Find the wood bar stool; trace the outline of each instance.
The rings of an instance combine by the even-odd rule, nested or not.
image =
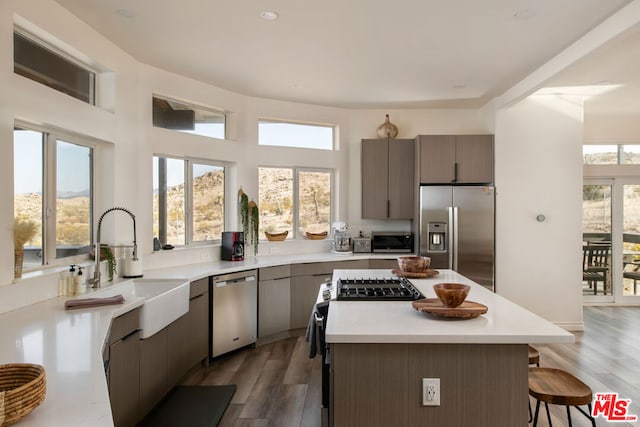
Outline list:
[[[538,350],[533,347],[529,345],[528,348],[528,355],[529,365],[535,365],[539,367],[541,365],[539,364],[540,356]]]
[[[569,427],[572,427],[570,411],[570,406],[574,406],[591,421],[593,427],[596,427],[595,420],[591,415],[592,390],[584,383],[574,376],[567,372],[562,370],[550,368],[530,367],[528,376],[529,394],[537,400],[533,426],[537,425],[539,410],[541,400],[545,405],[549,426],[551,427],[552,425],[548,404],[565,405],[566,409]],[[588,413],[578,406],[587,404],[589,411]]]

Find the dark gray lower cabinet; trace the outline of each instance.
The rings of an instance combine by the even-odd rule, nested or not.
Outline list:
[[[108,352],[105,351],[106,358],[109,362],[109,368],[107,378],[114,426],[135,426],[142,416],[139,410],[139,362],[140,358],[139,335],[139,310],[134,310],[126,314],[113,319],[108,344]]]
[[[165,395],[169,391],[168,380],[168,326],[157,333],[145,339],[140,340],[140,408],[141,414],[146,415]]]
[[[191,289],[189,307],[189,312],[167,327],[168,339],[168,383],[170,388],[177,384],[184,375],[195,365],[208,357],[208,277],[191,283]]]

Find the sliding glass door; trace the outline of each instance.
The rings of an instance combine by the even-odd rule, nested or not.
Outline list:
[[[582,289],[585,302],[613,302],[614,280],[612,268],[612,204],[613,180],[585,180],[583,187],[583,264]]]
[[[582,286],[584,301],[590,303],[640,303],[640,178],[584,179],[583,194],[583,278]]]

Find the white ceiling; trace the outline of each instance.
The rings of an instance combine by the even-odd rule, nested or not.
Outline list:
[[[351,108],[478,107],[507,90],[629,2],[630,0],[421,0],[324,0],[315,3],[303,0],[56,0],[60,4],[142,62],[236,92],[252,96]],[[605,69],[601,59],[594,59],[553,82],[584,83],[593,84],[604,79],[615,81],[621,69]],[[276,21],[265,21],[258,16],[262,10],[272,10],[280,14]],[[602,69],[602,76],[583,72],[584,67]],[[635,39],[634,52],[639,49],[640,43]],[[605,59],[613,53],[604,49]]]

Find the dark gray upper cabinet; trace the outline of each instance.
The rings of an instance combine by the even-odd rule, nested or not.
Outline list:
[[[414,215],[414,186],[415,141],[411,139],[362,139],[361,158],[362,204],[362,218],[369,219],[411,219]]]
[[[420,135],[418,139],[420,154],[420,182],[424,184],[486,184],[494,182],[494,135]]]

